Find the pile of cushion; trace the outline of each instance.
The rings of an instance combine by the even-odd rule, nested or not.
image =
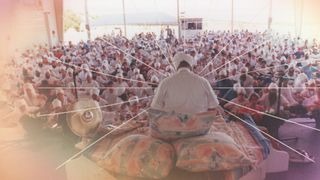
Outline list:
[[[99,166],[110,172],[133,177],[156,179],[160,179],[166,177],[175,166],[181,169],[193,172],[218,171],[231,170],[236,168],[250,166],[252,163],[248,158],[241,150],[233,139],[225,133],[220,132],[205,134],[210,128],[211,123],[215,118],[212,114],[206,113],[190,116],[186,115],[185,117],[173,113],[169,114],[165,113],[160,113],[159,117],[153,116],[154,122],[161,122],[157,128],[157,133],[151,133],[151,135],[140,134],[138,135],[130,133],[124,137],[110,148],[104,152],[99,152],[99,158],[94,158]],[[165,125],[170,133],[166,135],[163,130]],[[187,133],[173,133],[174,131]],[[170,120],[176,120],[171,124]],[[164,122],[168,122],[167,126]]]

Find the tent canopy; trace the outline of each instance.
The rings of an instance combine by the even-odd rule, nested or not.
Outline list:
[[[126,14],[126,21],[128,25],[173,25],[177,24],[177,22],[176,17],[171,16],[164,13],[159,13],[152,12],[148,13],[130,13]],[[93,20],[92,26],[96,26],[115,25],[122,25],[123,23],[123,15],[121,14],[109,14],[111,15],[106,15],[101,17],[94,21]]]

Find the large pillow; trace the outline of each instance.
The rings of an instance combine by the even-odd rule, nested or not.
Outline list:
[[[170,113],[154,110],[149,111],[150,123],[150,128],[151,126],[150,132],[152,137],[168,141],[176,140],[181,138],[192,137],[206,134],[209,130],[213,121],[217,118],[214,112],[207,112],[193,115],[179,114],[174,112]]]
[[[177,160],[176,165],[177,167],[188,171],[197,172],[211,171],[230,170],[240,167],[251,165],[252,163],[246,156],[238,147],[234,140],[226,134],[221,132],[216,132],[203,136],[191,138],[183,139],[173,142],[177,155]]]
[[[121,134],[113,135],[112,133],[101,141],[94,145],[95,146],[90,149],[92,150],[87,151],[86,155],[92,160],[95,162],[97,162],[101,160],[110,149],[120,141],[125,138],[132,135],[145,135],[149,134],[149,127],[141,127],[132,130],[128,132],[123,131]]]
[[[158,179],[166,177],[169,173],[173,167],[175,158],[175,153],[174,149],[171,145],[164,142],[145,135],[132,135],[127,137],[119,142],[107,152],[104,158],[97,163],[106,170],[116,173],[128,176],[135,177],[147,178]]]

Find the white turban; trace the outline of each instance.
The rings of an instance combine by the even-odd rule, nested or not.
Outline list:
[[[132,71],[136,74],[139,74],[140,72],[141,71],[137,68],[136,68]]]
[[[310,86],[317,83],[316,82],[314,79],[312,79],[308,81],[308,86]]]
[[[126,87],[117,87],[116,91],[115,89],[115,94],[118,96],[120,96],[124,94],[126,90]]]
[[[71,68],[68,68],[67,71],[69,73],[73,73],[75,71]]]
[[[238,87],[236,90],[237,94],[241,94],[246,95],[246,92],[244,88],[242,87]]]
[[[241,73],[248,73],[248,68],[247,67],[243,67],[242,69],[241,67]]]
[[[56,99],[54,99],[52,103],[53,108],[56,109],[54,108],[62,107],[62,104],[60,100]]]
[[[64,94],[64,90],[61,88],[56,89],[56,93],[55,91],[56,95],[60,94]]]
[[[180,52],[176,54],[173,59],[173,63],[176,69],[178,69],[179,66],[181,62],[185,61],[186,62],[191,66],[193,65],[193,57],[187,54],[183,53],[180,53]]]
[[[277,90],[278,88],[277,84],[273,83],[270,83],[269,87],[268,85],[268,90]]]
[[[117,75],[116,73],[116,78],[122,78],[120,79],[124,78],[123,74],[122,73],[118,73]]]
[[[159,82],[159,78],[157,76],[153,75],[151,78],[151,81],[154,82],[158,83]]]
[[[139,74],[137,78],[141,80],[144,80],[144,76],[141,74]]]
[[[155,68],[160,68],[161,64],[158,62],[157,61],[154,65]]]
[[[122,65],[121,67],[121,64],[116,64],[115,67],[117,69],[121,69]]]
[[[166,67],[166,70],[167,72],[175,70],[171,67],[173,66],[171,66],[170,65]]]
[[[81,68],[85,70],[90,70],[88,65],[86,64],[82,64]]]
[[[90,91],[91,96],[92,95],[95,95],[99,96],[100,90],[97,88],[92,88]]]
[[[305,73],[301,73],[297,76],[296,80],[302,83],[302,82],[306,82],[308,79],[307,75]]]
[[[219,72],[219,76],[227,76],[227,71],[224,69]]]
[[[234,64],[233,64],[229,66],[229,71],[237,70],[237,66]]]
[[[136,103],[139,103],[139,99],[138,96],[132,96],[134,97],[130,97],[129,100],[130,105],[132,105]]]
[[[240,83],[235,83],[233,86],[233,90],[236,91],[237,91],[237,89],[241,87]]]

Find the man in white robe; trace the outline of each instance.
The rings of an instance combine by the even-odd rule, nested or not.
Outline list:
[[[197,75],[191,71],[193,59],[192,57],[183,53],[177,53],[174,58],[174,64],[177,71],[176,73],[162,81],[159,86],[157,90],[153,100],[151,104],[151,108],[155,109],[169,112],[174,111],[178,113],[190,114],[194,114],[204,112],[215,109],[219,107],[219,103],[215,94],[211,87],[209,82],[204,78]]]

